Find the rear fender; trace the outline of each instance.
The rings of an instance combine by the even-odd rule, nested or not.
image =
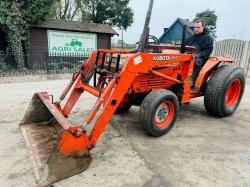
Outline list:
[[[202,86],[206,81],[207,79],[218,66],[219,64],[223,62],[234,63],[234,59],[229,57],[210,57],[201,70],[198,77],[197,77],[194,90],[197,92],[199,92]]]

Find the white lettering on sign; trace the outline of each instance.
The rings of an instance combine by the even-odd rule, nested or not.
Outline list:
[[[153,61],[166,61],[174,59],[180,59],[180,56],[153,56]]]

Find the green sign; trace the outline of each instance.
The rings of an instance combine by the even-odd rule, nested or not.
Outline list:
[[[80,55],[84,54],[89,55],[89,54],[97,49],[97,39],[96,34],[80,33],[75,32],[57,31],[48,30],[48,51],[50,55],[61,53],[63,53],[66,55]]]

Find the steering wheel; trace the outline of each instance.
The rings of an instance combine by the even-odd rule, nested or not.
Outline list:
[[[158,45],[160,42],[156,36],[150,35],[148,37],[148,44],[154,44]],[[150,42],[150,40],[153,40],[153,42]]]

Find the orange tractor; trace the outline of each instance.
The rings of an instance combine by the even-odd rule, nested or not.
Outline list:
[[[59,101],[54,102],[53,96],[45,92],[35,93],[23,119],[21,123],[21,127],[29,150],[32,156],[37,182],[41,185],[45,186],[81,172],[85,170],[91,162],[90,151],[96,146],[98,139],[104,130],[114,113],[123,113],[128,111],[132,105],[140,106],[140,123],[144,130],[149,134],[157,137],[166,134],[173,126],[176,120],[180,104],[188,104],[192,98],[204,96],[204,101],[205,107],[209,114],[216,116],[223,117],[230,115],[235,111],[241,100],[244,91],[245,81],[245,77],[242,69],[238,67],[226,65],[221,65],[222,62],[233,63],[234,59],[226,57],[211,57],[201,70],[193,89],[191,89],[191,81],[194,64],[194,55],[196,51],[194,47],[184,46],[185,42],[180,46],[174,46],[148,43],[148,26],[153,4],[153,0],[151,0],[142,36],[137,51],[125,51],[100,49],[92,53],[89,58],[74,75],[60,97]],[[67,119],[78,99],[85,91],[97,97],[97,100],[86,120],[80,124],[71,124]],[[69,94],[65,106],[61,106],[61,102]],[[91,124],[94,125],[90,133],[87,127]]]

